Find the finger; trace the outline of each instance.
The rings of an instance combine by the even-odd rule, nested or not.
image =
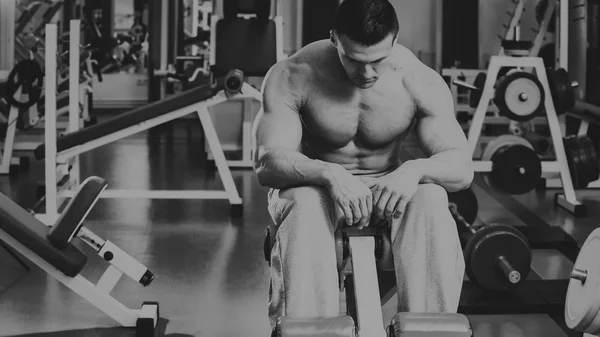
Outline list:
[[[353,213],[349,204],[347,203],[345,203],[339,206],[342,208],[345,220],[348,226],[352,226],[353,222]]]
[[[373,213],[373,200],[372,196],[368,196],[366,199],[367,209],[367,214],[368,218],[372,218],[371,217]]]
[[[355,199],[353,199],[351,203],[351,206],[353,214],[353,224],[359,223],[358,222],[362,215],[360,204],[359,200]]]
[[[385,216],[385,210],[389,199],[391,195],[391,191],[387,189],[382,191],[376,205],[376,213],[379,218],[383,219]]]
[[[377,216],[377,206],[379,201],[381,197],[382,191],[380,188],[377,188],[372,191],[371,204],[372,204],[371,208],[372,207],[371,211],[375,213]]]
[[[385,207],[385,216],[386,218],[390,218],[393,214],[397,207],[396,207],[399,201],[402,197],[402,195],[398,193],[392,193]]]
[[[395,193],[390,196],[390,199],[385,207],[385,218],[388,219],[392,217],[397,209],[398,204],[402,199],[403,198],[402,194],[397,194]]]
[[[408,203],[408,198],[402,198],[398,203],[396,207],[395,211],[393,215],[393,219],[395,220],[400,219],[404,212]]]
[[[360,204],[361,216],[359,223],[359,229],[361,229],[368,225],[369,218],[368,215],[369,214],[367,204],[367,199],[370,199],[370,197],[366,198],[362,198],[359,203]]]

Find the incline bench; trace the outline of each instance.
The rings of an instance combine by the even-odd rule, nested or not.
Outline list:
[[[110,295],[110,293],[124,273],[144,286],[148,286],[154,279],[154,275],[146,267],[109,241],[104,240],[82,226],[85,218],[98,199],[99,195],[107,186],[106,180],[98,177],[90,177],[84,181],[79,191],[69,203],[54,226],[49,228],[5,195],[0,193],[0,241],[6,243],[63,284],[81,296],[109,316],[125,327],[136,327],[137,336],[153,336],[159,316],[158,302],[143,302],[141,309],[129,309]],[[92,247],[105,260],[111,263],[96,285],[80,275],[87,262],[87,257],[70,242],[75,236]]]

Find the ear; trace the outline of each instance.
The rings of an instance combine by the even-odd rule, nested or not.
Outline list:
[[[332,31],[334,30],[330,30],[330,41],[336,48],[337,46],[337,40],[334,32]]]

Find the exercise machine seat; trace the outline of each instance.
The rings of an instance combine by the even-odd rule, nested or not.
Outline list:
[[[223,85],[219,80],[219,84],[213,85],[206,85],[192,88],[184,92],[150,104],[137,108],[106,121],[80,130],[66,135],[57,139],[57,151],[58,153],[103,137],[138,124],[167,114],[214,97],[219,91],[223,89]],[[45,159],[45,144],[43,143],[34,150],[35,159],[40,160]]]
[[[5,195],[0,193],[0,229],[28,248],[32,251],[68,277],[74,277],[79,274],[87,262],[87,256],[71,244],[67,245],[65,249],[61,250],[52,245],[48,238],[49,228]]]
[[[231,69],[240,69],[247,76],[264,76],[268,71],[277,61],[276,34],[276,23],[272,20],[260,20],[256,18],[238,18],[236,19],[222,19],[217,22],[216,27],[216,42],[215,46],[216,60],[211,69],[216,76],[223,76]]]
[[[215,49],[215,60],[211,67],[212,73],[217,76],[223,76],[231,69],[239,69],[247,76],[265,76],[268,71],[277,61],[278,54],[277,35],[277,23],[270,17],[271,11],[271,0],[223,0],[223,17],[216,22],[215,33],[215,40],[210,42]],[[249,18],[239,17],[238,14],[247,15],[256,15]]]
[[[100,195],[106,188],[109,185],[105,179],[95,176],[91,176],[82,183],[79,190],[67,205],[50,231],[48,237],[50,242],[55,246],[61,249],[65,248],[68,244],[72,236],[76,234],[80,226],[98,199]]]
[[[339,263],[341,258],[343,260],[348,253],[341,245],[347,244],[347,236],[373,236],[375,240],[375,256],[379,267],[382,271],[391,272],[395,271],[392,248],[391,229],[389,223],[384,220],[378,223],[372,223],[367,227],[360,231],[357,226],[346,226],[336,229],[335,234],[336,255]],[[270,263],[271,252],[274,246],[279,226],[272,224],[267,227],[265,238],[263,244],[263,251],[265,260]]]

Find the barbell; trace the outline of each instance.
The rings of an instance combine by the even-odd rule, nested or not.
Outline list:
[[[524,281],[529,274],[532,256],[531,250],[527,240],[521,232],[512,226],[498,223],[475,228],[472,224],[478,213],[477,197],[471,189],[448,194],[450,211],[456,223],[464,255],[467,275],[471,281],[487,291],[503,291],[512,289]]]
[[[496,83],[493,101],[498,108],[500,113],[508,118],[518,121],[527,121],[541,114],[544,110],[545,92],[541,83],[536,76],[524,71],[510,70],[505,76],[501,76]],[[563,68],[553,69],[547,68],[546,74],[551,95],[557,115],[561,115],[575,106],[575,94],[574,90],[578,85],[577,81],[572,81],[567,71]],[[453,80],[454,84],[470,90],[469,103],[470,107],[476,108],[479,103],[487,76],[484,72],[479,72],[472,84],[458,80]]]

